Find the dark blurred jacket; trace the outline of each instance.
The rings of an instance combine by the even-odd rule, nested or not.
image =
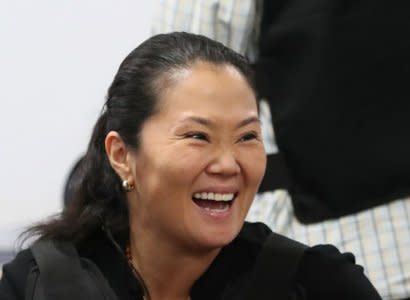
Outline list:
[[[259,59],[256,64],[256,78],[260,96],[269,100],[277,142],[283,158],[280,163],[280,171],[275,170],[276,157],[268,158],[273,164],[262,185],[261,191],[272,189],[272,182],[285,170],[286,179],[282,178],[280,187],[288,188],[291,194],[296,216],[302,223],[312,223],[353,213],[406,196],[410,195],[410,24],[410,2],[406,0],[391,1],[383,0],[281,0],[277,1],[265,1],[261,29]]]

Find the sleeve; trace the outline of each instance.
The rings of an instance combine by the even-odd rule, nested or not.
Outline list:
[[[355,300],[380,300],[382,299],[374,287],[364,273],[362,267],[356,264],[353,254],[349,253],[341,254],[338,249],[330,245],[320,245],[307,249],[300,263],[297,278],[299,288],[303,290],[306,298],[315,300],[324,299],[340,300],[344,299]]]
[[[0,300],[24,300],[25,296],[25,289],[26,285],[27,277],[31,269],[35,265],[35,261],[30,250],[24,250],[17,255],[14,260],[4,265],[3,268],[2,276],[0,280]]]

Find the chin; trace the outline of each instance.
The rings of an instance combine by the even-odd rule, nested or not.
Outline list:
[[[201,235],[198,240],[199,244],[200,244],[205,248],[210,249],[214,249],[221,248],[227,245],[232,242],[238,234],[241,227],[237,228],[233,228],[222,230],[221,229],[217,230],[210,230],[206,232],[202,232]]]

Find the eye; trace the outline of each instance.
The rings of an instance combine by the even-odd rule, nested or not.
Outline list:
[[[200,140],[209,141],[209,139],[208,135],[202,132],[190,132],[184,135],[185,138],[190,138]]]
[[[251,132],[244,134],[238,141],[240,142],[244,142],[252,140],[258,139],[258,134],[255,132]]]

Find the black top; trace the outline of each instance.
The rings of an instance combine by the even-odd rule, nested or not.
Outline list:
[[[410,36],[409,0],[390,1],[382,0],[276,0],[265,1],[260,35],[259,58],[256,64],[256,78],[259,96],[269,100],[276,139],[284,160],[277,168],[277,162],[270,159],[262,190],[272,190],[274,182],[283,182],[282,187],[290,188],[296,216],[302,223],[313,223],[353,213],[410,195],[410,142],[409,135],[410,91],[409,87],[410,69]],[[285,179],[277,180],[284,163],[289,169],[283,176],[290,175],[290,187]]]
[[[295,300],[308,299],[318,300],[323,299],[344,299],[354,300],[381,299],[369,281],[363,274],[363,268],[354,264],[354,256],[350,254],[341,254],[334,246],[323,245],[310,248],[306,250],[300,262],[291,299]],[[208,269],[194,285],[191,291],[192,300],[242,299],[249,282],[251,269],[265,239],[272,232],[262,223],[246,223],[236,239],[222,250]],[[80,255],[90,259],[96,264],[107,279],[112,288],[121,300],[142,299],[142,290],[133,275],[124,256],[118,251],[109,239],[102,235],[89,242],[79,249]],[[36,264],[30,250],[22,250],[13,261],[5,265],[3,269],[3,277],[0,282],[0,300],[23,300],[28,272]],[[272,300],[276,292],[272,290]]]

